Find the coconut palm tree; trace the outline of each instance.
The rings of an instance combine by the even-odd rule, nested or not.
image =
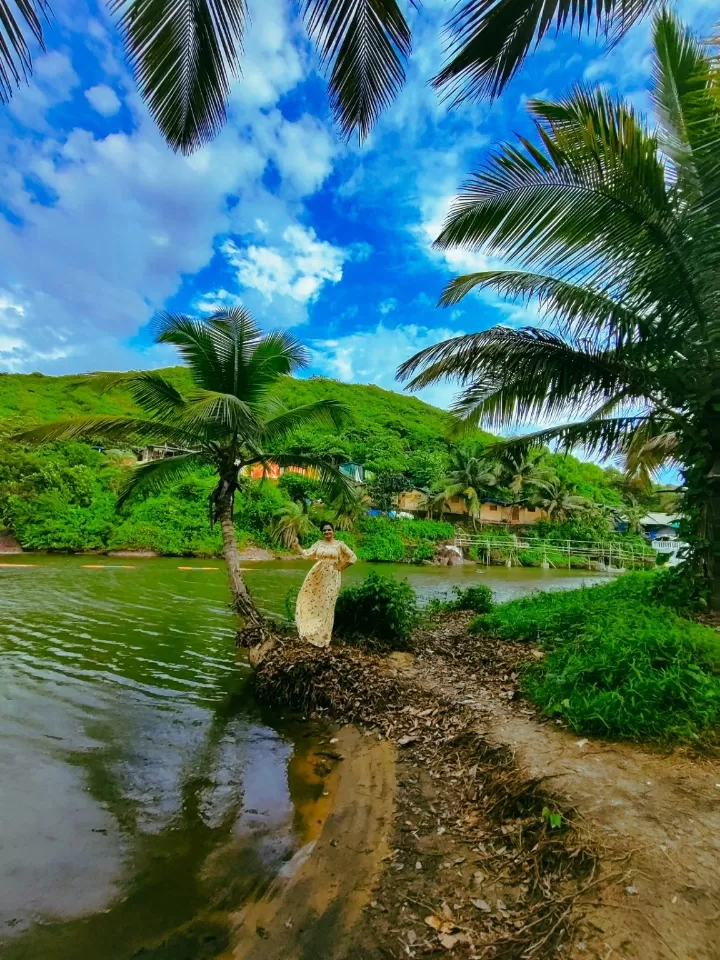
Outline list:
[[[116,18],[141,94],[167,142],[175,150],[189,153],[214,137],[225,122],[231,80],[241,75],[243,39],[250,12],[244,0],[108,0],[110,11]],[[445,29],[450,38],[447,61],[432,83],[455,103],[484,96],[497,97],[516,73],[527,56],[545,36],[569,25],[575,33],[603,33],[610,42],[616,42],[633,24],[661,0],[606,0],[587,3],[577,0],[466,0],[452,13]],[[405,82],[405,65],[411,49],[411,32],[400,4],[395,0],[306,0],[300,5],[307,31],[318,48],[321,66],[328,74],[332,110],[344,136],[365,138],[383,109],[392,101]],[[0,102],[8,102],[15,87],[32,72],[31,43],[44,44],[45,25],[51,16],[49,0],[0,0]]]
[[[516,330],[503,326],[443,342],[412,357],[398,373],[416,388],[453,376],[465,386],[454,410],[467,421],[500,428],[520,422],[549,424],[508,445],[520,450],[554,441],[604,456],[669,445],[684,474],[686,530],[713,585],[713,605],[720,608],[720,157],[720,75],[714,54],[665,10],[655,18],[652,97],[659,123],[651,128],[629,104],[600,90],[576,89],[559,102],[533,101],[528,105],[536,123],[536,139],[501,146],[472,177],[453,206],[436,245],[442,248],[462,247],[504,257],[509,266],[456,278],[445,290],[441,303],[454,305],[472,290],[492,290],[517,302],[536,302],[545,325]]]
[[[553,471],[543,465],[541,457],[536,454],[524,454],[520,452],[508,450],[500,459],[502,481],[516,498],[527,492],[529,487],[531,492],[539,486],[551,482],[553,478]]]
[[[470,517],[475,528],[480,514],[483,497],[487,495],[488,489],[498,485],[501,472],[500,464],[484,457],[480,447],[458,448],[452,453],[451,466],[442,491],[430,499],[429,508],[440,506],[444,510],[451,499],[458,497],[464,499]]]
[[[143,464],[132,471],[119,500],[157,491],[203,465],[210,465],[218,476],[210,501],[211,521],[220,523],[233,607],[244,619],[244,637],[249,646],[264,637],[264,622],[242,579],[233,514],[234,500],[244,468],[252,464],[314,467],[336,497],[349,487],[342,473],[318,457],[282,453],[283,440],[298,426],[319,421],[341,426],[348,414],[340,402],[328,398],[286,410],[271,395],[273,384],[306,363],[306,352],[297,340],[283,331],[263,335],[245,309],[237,307],[202,318],[166,313],[157,320],[155,342],[174,345],[190,371],[194,390],[185,396],[163,376],[153,371],[92,375],[82,380],[102,392],[121,386],[127,390],[140,408],[141,416],[83,416],[29,429],[14,437],[27,444],[76,439],[166,444],[181,452],[176,456]]]
[[[313,530],[315,526],[303,504],[294,501],[284,505],[275,512],[275,518],[271,530],[272,537],[288,549],[292,548],[294,544]]]
[[[540,500],[540,506],[546,511],[549,519],[561,522],[574,515],[585,512],[591,509],[591,505],[587,499],[573,494],[569,488],[558,479],[551,483],[538,483],[542,493]]]

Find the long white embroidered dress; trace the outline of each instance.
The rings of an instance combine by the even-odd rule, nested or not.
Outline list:
[[[316,562],[307,575],[298,594],[296,605],[296,624],[300,638],[320,647],[327,647],[330,643],[334,620],[335,606],[341,583],[340,567],[355,563],[357,558],[347,545],[337,539],[329,542],[322,540],[299,552],[305,559],[316,558]]]

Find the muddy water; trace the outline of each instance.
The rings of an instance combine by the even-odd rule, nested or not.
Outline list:
[[[316,834],[331,801],[315,771],[312,740],[304,732],[258,710],[248,693],[248,669],[233,651],[234,622],[228,611],[224,572],[219,562],[98,558],[96,570],[87,558],[24,557],[4,557],[0,575],[0,956],[5,960],[75,960],[80,957],[200,960],[225,954],[228,913],[271,881],[284,861]],[[585,578],[577,572],[467,568],[383,568],[409,578],[423,599],[447,593],[454,584],[487,582],[501,599],[539,588],[572,587]],[[253,565],[246,576],[263,608],[281,613],[286,593],[300,583],[308,565],[293,561]],[[368,571],[359,565],[346,573],[346,583]]]

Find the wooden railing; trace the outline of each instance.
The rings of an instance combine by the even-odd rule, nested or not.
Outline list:
[[[601,541],[565,540],[548,541],[537,538],[514,536],[511,540],[496,538],[487,534],[458,534],[453,543],[465,553],[475,548],[479,562],[491,563],[499,552],[508,564],[520,564],[519,553],[528,550],[542,552],[541,564],[545,567],[577,567],[580,561],[587,563],[587,568],[621,569],[650,566],[656,564],[656,551],[649,545],[627,545],[617,541]]]

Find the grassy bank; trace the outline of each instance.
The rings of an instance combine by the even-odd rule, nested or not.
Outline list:
[[[675,570],[644,574],[627,574],[611,584],[567,592],[545,593],[503,604],[472,622],[470,630],[502,639],[532,643],[545,653],[539,662],[526,668],[522,680],[523,691],[549,716],[564,718],[577,733],[641,740],[670,740],[698,738],[720,724],[720,638],[715,631],[684,616],[694,601]]]

